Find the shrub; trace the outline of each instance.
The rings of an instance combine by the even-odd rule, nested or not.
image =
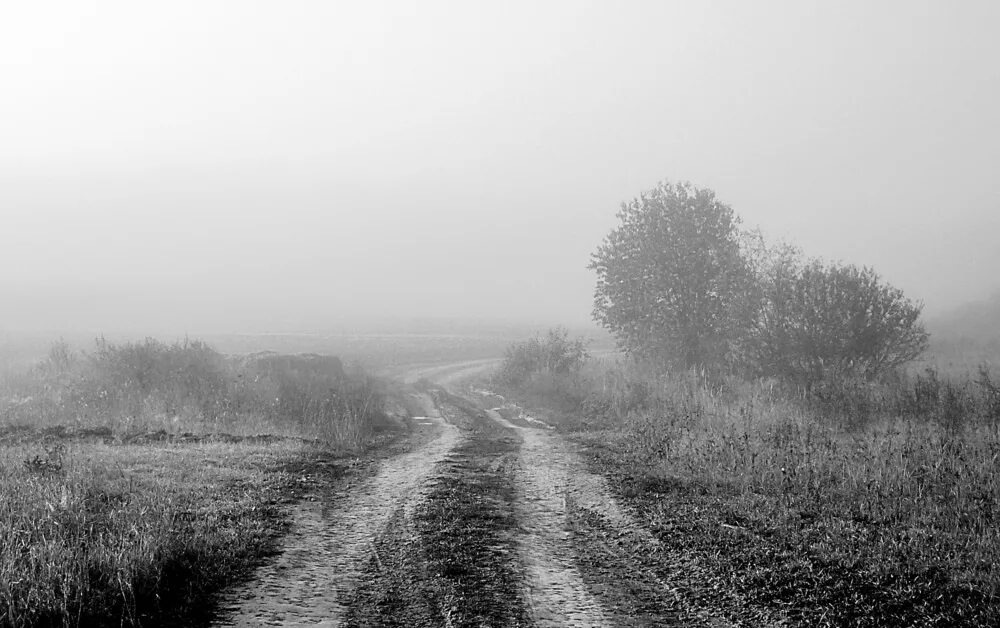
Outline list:
[[[901,291],[884,282],[873,269],[814,261],[805,265],[784,263],[760,278],[762,299],[754,336],[750,342],[756,369],[764,375],[784,377],[810,387],[830,376],[836,379],[848,374],[861,376],[872,380],[917,358],[927,348],[928,335],[919,319],[923,306],[906,298]]]
[[[588,356],[584,341],[580,339],[570,339],[567,329],[562,328],[549,329],[545,338],[537,337],[511,345],[507,350],[499,372],[499,377],[505,384],[516,385],[523,383],[534,375],[542,373],[562,375],[578,371]]]
[[[228,386],[228,374],[225,358],[203,342],[186,340],[169,345],[151,338],[139,343],[111,344],[102,338],[97,341],[96,350],[89,357],[92,367],[81,382],[86,403],[92,407],[130,416],[141,416],[150,403],[163,414],[174,416],[186,411],[189,415],[214,416],[221,412]]]
[[[168,344],[152,339],[134,343],[113,344],[101,338],[90,353],[74,354],[64,342],[55,343],[47,359],[22,377],[6,379],[5,400],[0,398],[0,419],[11,424],[46,426],[58,425],[108,426],[118,433],[159,430],[176,431],[239,431],[243,422],[263,423],[262,429],[293,432],[355,449],[377,428],[388,424],[383,410],[385,393],[380,382],[363,374],[347,376],[338,357],[311,354],[292,356],[267,353],[241,358],[227,358],[203,342],[189,340]]]

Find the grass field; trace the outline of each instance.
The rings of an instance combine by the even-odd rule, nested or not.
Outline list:
[[[318,462],[356,455],[368,446],[394,437],[386,385],[362,374],[346,372],[336,358],[266,354],[230,359],[198,341],[167,344],[149,340],[138,343],[99,343],[88,353],[78,353],[57,342],[45,360],[21,369],[9,369],[0,383],[0,626],[192,625],[206,621],[214,592],[245,577],[273,551],[287,524],[284,506],[314,480]]]
[[[271,549],[284,524],[280,503],[294,491],[298,477],[284,469],[303,456],[302,443],[289,440],[266,444],[211,442],[195,444],[156,443],[127,445],[61,440],[44,442],[26,442],[0,447],[0,557],[0,623],[15,626],[58,625],[128,625],[172,623],[179,625],[196,620],[204,610],[207,596],[243,576]]]
[[[656,375],[619,359],[592,360],[579,373],[559,376],[541,373],[507,392],[531,407],[553,409],[549,416],[584,446],[595,469],[613,477],[620,498],[634,507],[663,541],[697,549],[719,578],[755,602],[787,611],[791,617],[808,625],[996,625],[1000,620],[1000,538],[996,525],[1000,495],[996,466],[1000,456],[1000,394],[987,369],[968,368],[965,375],[929,364],[882,386],[843,381],[804,395],[774,382],[701,377],[698,373]]]

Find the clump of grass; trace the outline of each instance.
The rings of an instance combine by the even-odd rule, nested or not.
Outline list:
[[[66,450],[64,443],[55,443],[44,447],[45,452],[44,456],[37,454],[30,458],[25,458],[24,463],[25,469],[36,474],[59,474],[63,470],[65,450]]]

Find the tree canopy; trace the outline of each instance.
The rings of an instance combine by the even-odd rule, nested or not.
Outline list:
[[[900,290],[887,283],[871,268],[803,260],[799,250],[789,245],[768,246],[760,234],[741,231],[739,217],[710,190],[665,182],[620,207],[618,226],[610,232],[592,258],[589,267],[597,272],[593,317],[613,333],[626,351],[676,365],[736,368],[744,372],[784,377],[809,384],[835,372],[850,372],[874,378],[919,356],[926,349],[928,336],[920,319],[922,305],[906,298]]]
[[[593,313],[596,320],[609,329],[628,350],[692,366],[725,359],[737,320],[735,313],[747,289],[750,273],[739,246],[739,220],[730,207],[719,201],[711,190],[698,188],[688,183],[674,184],[664,181],[654,189],[623,205],[618,214],[620,225],[609,234],[592,258],[589,267],[598,273]]]

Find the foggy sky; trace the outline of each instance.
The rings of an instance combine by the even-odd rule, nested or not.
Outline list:
[[[1000,4],[993,2],[352,2],[4,2],[0,19],[0,328],[210,331],[318,329],[340,320],[370,317],[449,316],[576,324],[588,321],[595,276],[585,268],[623,202],[667,178],[711,187],[744,218],[744,224],[793,242],[811,254],[874,267],[934,313],[1000,290],[1000,187]]]

